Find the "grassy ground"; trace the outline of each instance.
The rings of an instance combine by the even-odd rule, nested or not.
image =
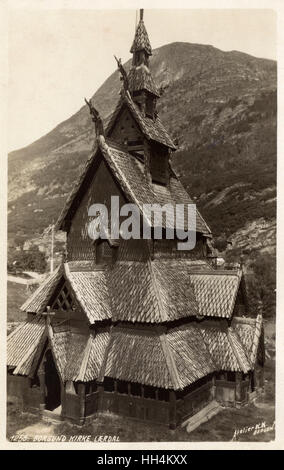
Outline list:
[[[20,311],[20,307],[25,301],[32,291],[25,285],[8,281],[7,286],[7,322],[17,322],[25,320],[26,314]]]

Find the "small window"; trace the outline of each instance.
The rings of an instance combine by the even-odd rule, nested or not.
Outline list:
[[[153,118],[154,110],[154,102],[153,98],[149,97],[147,97],[146,102],[146,107],[145,112],[147,117]]]
[[[104,263],[108,264],[112,262],[113,258],[113,249],[110,245],[108,241],[104,241],[98,240],[96,244],[96,260],[97,264]]]
[[[142,395],[141,384],[137,383],[131,383],[131,395],[136,396],[140,396]]]
[[[124,381],[117,381],[117,392],[123,394],[128,394],[128,383]]]
[[[159,389],[158,392],[158,399],[162,401],[169,401],[169,391],[165,389]]]
[[[226,372],[222,371],[218,372],[216,375],[216,379],[219,380],[225,380],[227,379],[227,375]]]
[[[114,380],[112,378],[106,377],[105,376],[104,383],[104,390],[108,392],[113,392],[114,390]]]
[[[234,382],[235,382],[235,372],[233,372],[229,371],[228,373],[227,371],[227,381]]]
[[[152,182],[156,184],[165,185],[168,183],[169,176],[168,175],[168,160],[167,156],[156,154],[152,154],[150,164],[151,168]]]
[[[156,397],[156,389],[153,387],[149,386],[145,386],[144,389],[144,397],[147,398],[155,399]]]
[[[52,304],[51,308],[55,310],[62,310],[66,311],[70,310],[74,310],[75,306],[75,305],[68,287],[66,283],[64,283],[59,293],[56,298]]]

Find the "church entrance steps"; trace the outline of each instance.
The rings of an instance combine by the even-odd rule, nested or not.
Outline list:
[[[213,400],[206,406],[201,410],[191,417],[182,423],[182,427],[186,427],[186,431],[189,433],[196,429],[198,427],[203,423],[208,421],[219,412],[222,408],[220,404],[217,401]]]
[[[63,421],[63,419],[61,415],[61,409],[62,409],[61,405],[52,411],[46,409],[42,411],[42,416],[45,421],[49,421],[57,423],[61,421]]]

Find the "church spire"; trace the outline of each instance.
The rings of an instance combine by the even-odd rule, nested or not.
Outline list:
[[[130,51],[133,55],[134,55],[133,60],[134,58],[133,65],[137,65],[134,63],[137,55],[139,55],[137,56],[143,55],[144,59],[152,55],[152,50],[147,31],[146,30],[143,19],[143,14],[144,10],[140,8],[140,20],[136,29],[135,35]],[[144,54],[140,54],[143,53],[144,51]]]
[[[140,8],[140,19],[136,29],[134,39],[130,51],[133,54],[132,65],[130,69],[128,77],[129,89],[133,99],[138,105],[143,113],[152,118],[156,118],[156,100],[159,96],[159,92],[155,84],[149,69],[149,59],[152,54],[152,50],[147,31],[144,24],[143,15],[144,10]]]

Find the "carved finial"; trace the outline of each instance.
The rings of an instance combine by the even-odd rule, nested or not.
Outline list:
[[[85,98],[84,98],[87,105],[88,105],[90,113],[92,117],[92,121],[94,122],[96,129],[96,135],[99,136],[101,135],[104,136],[104,129],[102,120],[99,113],[96,108],[92,105],[91,101],[89,101]]]
[[[129,83],[127,74],[122,64],[121,57],[119,60],[114,54],[114,57],[117,63],[118,69],[121,75],[121,79],[123,82],[123,84],[125,92],[128,90],[129,90]]]
[[[143,20],[144,9],[140,9],[140,21],[144,21]]]
[[[258,314],[262,315],[263,313],[263,301],[260,299],[257,304],[257,308]]]

